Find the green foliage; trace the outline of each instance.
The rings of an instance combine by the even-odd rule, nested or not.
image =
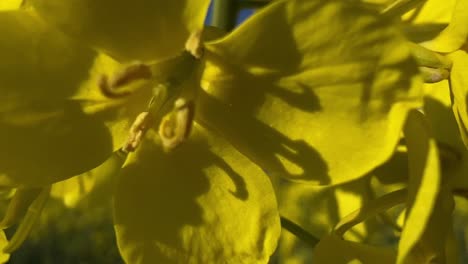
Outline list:
[[[1,199],[6,201],[0,237],[0,263],[30,261],[33,247],[46,252],[48,236],[69,237],[60,261],[47,254],[42,263],[56,262],[73,263],[81,261],[69,256],[77,253],[84,262],[145,264],[150,263],[316,263],[457,263],[467,261],[460,243],[468,241],[468,80],[468,50],[467,1],[413,0],[364,1],[316,0],[277,0],[269,4],[231,32],[201,27],[210,1],[164,0],[113,1],[107,0],[37,0],[15,1],[0,1],[0,175]],[[94,237],[89,249],[95,260],[81,254],[85,235]],[[119,247],[105,257],[95,255],[110,243]],[[117,249],[122,259],[115,260]],[[90,230],[97,225],[102,231]]]

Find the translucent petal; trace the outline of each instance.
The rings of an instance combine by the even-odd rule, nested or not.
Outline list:
[[[430,41],[423,43],[424,46],[432,50],[439,52],[452,52],[461,48],[468,39],[468,27],[466,26],[468,23],[468,1],[464,0],[457,0],[452,12],[452,15],[448,26],[434,39]],[[441,6],[446,4],[441,2]]]
[[[415,111],[410,113],[405,129],[405,135],[408,147],[409,168],[408,197],[408,207],[407,218],[402,232],[398,250],[398,259],[397,263],[428,263],[432,262],[445,263],[445,242],[447,237],[447,233],[451,223],[451,214],[453,207],[453,200],[447,184],[441,177],[438,155],[438,152],[435,141],[430,134],[429,127],[423,116],[420,112]]]
[[[321,263],[346,264],[351,263],[375,263],[378,259],[378,263],[387,264],[391,264],[395,263],[396,253],[390,248],[377,247],[344,240],[334,234],[330,234],[322,238],[319,244],[314,248],[314,262]]]
[[[202,28],[210,0],[138,0],[129,2],[125,0],[70,0],[66,1],[58,0],[31,0],[33,5],[41,16],[47,21],[57,26],[67,33],[82,40],[116,58],[120,60],[159,60],[171,57],[182,51],[189,33]]]
[[[2,147],[0,154],[0,185],[21,186],[38,186],[61,180],[88,170],[103,162],[113,150],[112,140],[104,121],[112,119],[113,115],[105,115],[101,112],[88,110],[91,106],[106,105],[110,100],[104,97],[96,97],[92,95],[99,92],[96,82],[89,82],[90,78],[109,69],[106,64],[95,65],[98,54],[72,41],[65,35],[46,26],[40,19],[23,11],[0,12],[0,54],[1,59],[0,66],[0,143]],[[80,93],[82,98],[75,98]],[[84,98],[83,94],[87,94],[88,98]]]
[[[392,26],[381,20],[374,14],[342,1],[326,1],[295,0],[291,1],[277,1],[257,14],[224,39],[207,44],[205,53],[206,65],[202,83],[204,90],[199,96],[201,101],[198,118],[202,122],[223,134],[241,151],[270,173],[295,180],[303,180],[319,184],[336,184],[355,179],[364,175],[390,157],[399,138],[401,128],[409,108],[419,105],[421,92],[416,68],[402,39]]]
[[[130,155],[129,160],[122,170],[115,198],[115,228],[119,249],[125,261],[133,264],[154,263],[267,263],[276,246],[280,231],[279,218],[273,187],[267,176],[249,160],[215,134],[196,125],[189,139],[171,152],[165,153],[160,145],[153,143],[159,140],[153,131],[149,131],[148,140],[143,143],[134,155]]]
[[[450,84],[451,94],[453,94],[453,104],[452,108],[456,119],[458,123],[459,130],[466,147],[468,148],[468,82],[466,74],[468,71],[468,54],[464,51],[460,50],[450,54],[450,57],[453,61],[453,65],[450,80]]]

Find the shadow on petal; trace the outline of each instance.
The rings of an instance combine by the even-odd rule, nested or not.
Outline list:
[[[258,107],[262,107],[266,96],[277,96],[292,106],[282,113],[285,119],[297,109],[310,113],[322,110],[320,102],[311,89],[306,90],[301,83],[297,83],[298,93],[275,86],[273,81],[258,80],[245,76],[247,81],[238,84],[239,86],[248,85],[256,89],[250,89],[248,94],[243,94],[235,91],[236,89],[225,89],[221,100],[201,90],[198,95],[198,114],[196,118],[206,126],[220,133],[228,139],[236,148],[262,168],[269,175],[274,178],[280,177],[286,177],[292,180],[308,181],[313,180],[323,184],[330,183],[327,164],[318,152],[299,136],[295,139],[286,135],[272,126],[258,120],[251,114],[256,112]],[[292,127],[297,126],[297,130],[307,130],[307,127],[301,128],[299,124],[289,123]]]
[[[131,263],[219,263],[224,261],[228,263],[262,263],[273,253],[279,233],[279,218],[273,189],[269,180],[258,167],[212,133],[196,125],[189,140],[167,154],[157,142],[146,141],[123,169],[118,185],[114,206],[114,222],[120,250],[124,259]]]

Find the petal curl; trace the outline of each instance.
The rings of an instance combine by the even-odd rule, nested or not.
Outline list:
[[[190,139],[171,152],[165,154],[154,131],[148,132],[148,138],[134,155],[129,156],[129,161],[124,167],[118,184],[114,205],[115,227],[119,249],[125,261],[133,264],[156,263],[267,263],[276,246],[280,231],[279,218],[274,192],[268,177],[255,165],[226,142],[213,133],[195,124]]]
[[[174,56],[183,50],[185,42],[191,32],[202,28],[210,0],[138,0],[129,2],[125,0],[30,0],[34,7],[45,20],[57,26],[65,32],[95,47],[120,60],[128,61],[133,60],[161,60]]]
[[[421,93],[416,67],[399,33],[389,23],[379,20],[376,14],[341,1],[325,1],[294,0],[290,1],[277,1],[254,16],[225,38],[206,45],[206,65],[202,83],[204,90],[200,97],[203,102],[198,120],[225,135],[236,147],[270,173],[294,180],[302,180],[320,184],[336,184],[352,180],[362,176],[389,158],[394,151],[408,109],[420,105]]]

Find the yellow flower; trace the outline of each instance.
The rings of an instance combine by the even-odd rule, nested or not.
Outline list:
[[[386,170],[391,170],[393,176],[391,182],[399,182],[407,186],[408,192],[406,199],[407,212],[398,247],[397,263],[408,263],[449,262],[455,258],[453,240],[452,213],[454,206],[453,198],[456,191],[466,189],[466,162],[467,158],[466,139],[466,103],[467,89],[465,72],[468,68],[468,56],[462,48],[468,37],[468,28],[467,1],[428,1],[405,16],[403,26],[409,33],[407,37],[423,46],[412,45],[414,54],[418,59],[420,66],[426,67],[427,73],[434,75],[436,83],[425,83],[424,88],[425,96],[423,114],[414,111],[405,127],[405,144],[407,148],[408,168],[398,168],[394,162],[388,164]],[[437,32],[440,27],[440,23],[449,24]],[[425,80],[432,82],[430,77]],[[359,213],[362,215],[365,208]],[[395,175],[400,178],[395,180]]]
[[[340,1],[282,0],[273,3],[227,36],[198,46],[185,40],[201,29],[208,1],[154,1],[34,0],[28,2],[28,10],[0,12],[0,23],[2,60],[0,64],[1,120],[0,183],[4,186],[25,187],[44,186],[94,168],[114,152],[108,161],[123,162],[121,148],[130,153],[119,174],[114,203],[114,220],[119,249],[125,261],[131,263],[266,263],[275,249],[280,230],[279,217],[273,185],[279,177],[316,184],[338,184],[359,178],[389,158],[393,152],[408,111],[420,105],[419,79],[416,68],[403,39],[392,25],[366,9]],[[192,54],[183,52],[185,43]]]
[[[468,34],[468,2],[464,0],[448,1],[450,2],[433,0],[426,3],[417,14],[412,23],[426,23],[426,27],[429,28],[437,23],[442,23],[447,26],[440,31],[430,32],[421,31],[420,37],[423,41],[419,44],[426,48],[444,55],[452,61],[449,80],[451,80],[431,85],[426,85],[426,92],[428,100],[432,100],[426,110],[433,114],[435,119],[443,123],[434,124],[436,137],[462,152],[465,150],[460,146],[456,131],[450,131],[446,128],[452,127],[451,121],[455,118],[458,124],[458,129],[465,146],[468,147],[468,101],[468,85],[465,76],[466,71],[468,68],[468,56],[467,52]],[[440,106],[438,112],[433,108],[440,104],[445,107],[451,107],[453,112],[451,116],[446,114],[443,119]],[[440,12],[439,6],[444,6],[444,12]],[[449,92],[453,97],[451,100]],[[435,19],[438,15],[439,20]]]

